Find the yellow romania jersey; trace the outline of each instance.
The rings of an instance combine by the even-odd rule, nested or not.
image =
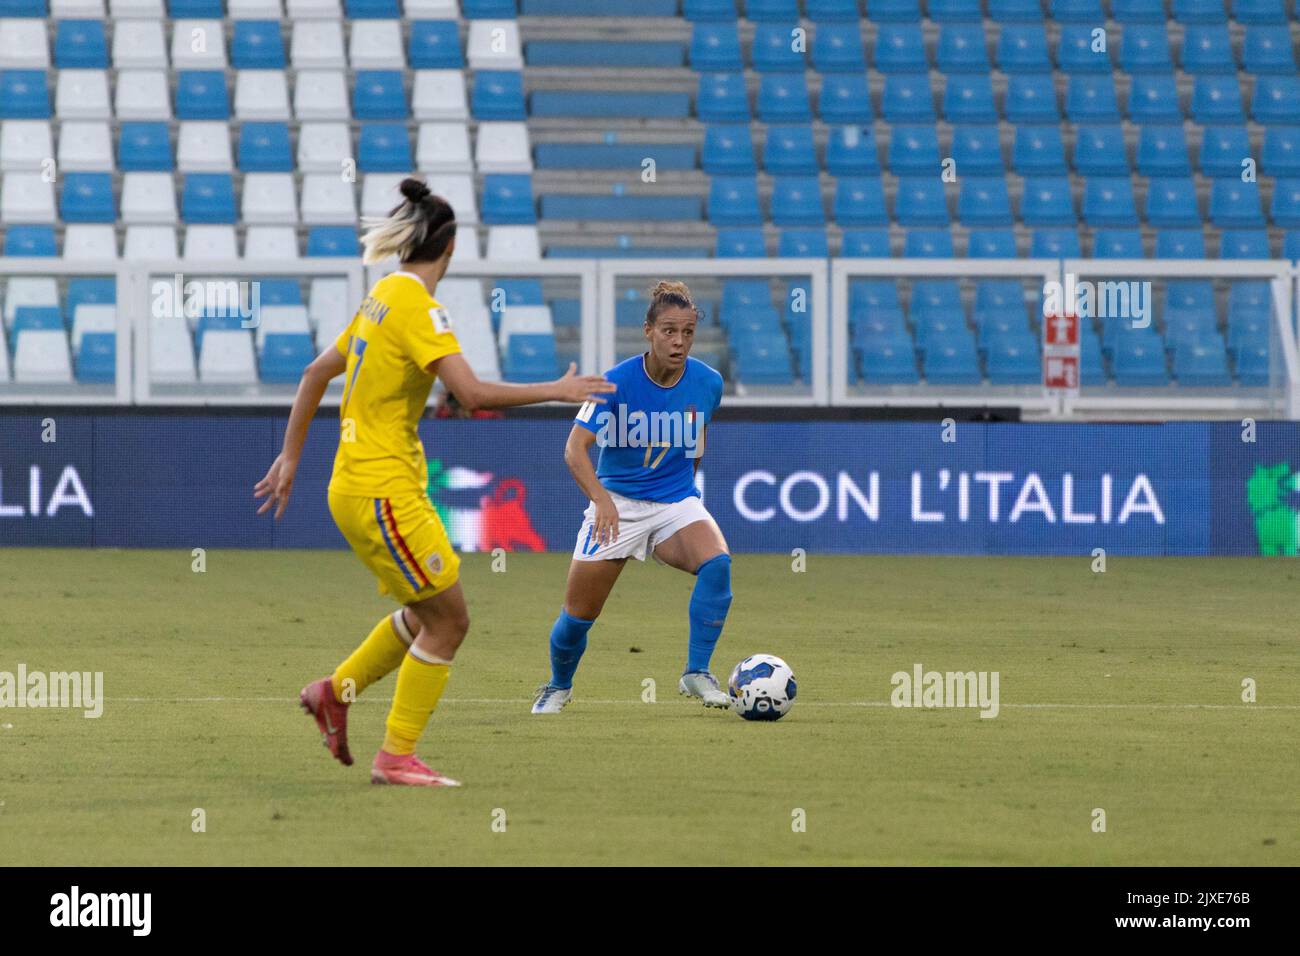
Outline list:
[[[425,371],[431,362],[461,350],[444,309],[429,293],[423,282],[411,273],[395,272],[377,282],[335,344],[347,360],[340,412],[340,438],[329,491],[384,499],[426,492],[427,466],[417,427],[436,376]]]

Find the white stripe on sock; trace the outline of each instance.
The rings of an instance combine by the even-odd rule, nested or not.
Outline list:
[[[392,619],[393,627],[398,637],[408,648],[412,645],[414,638],[405,622],[403,610],[400,609],[392,614]]]
[[[412,644],[409,651],[412,656],[421,661],[430,664],[450,665],[452,662],[421,650],[416,645]]]

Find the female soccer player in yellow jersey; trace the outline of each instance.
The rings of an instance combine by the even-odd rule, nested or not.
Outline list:
[[[291,411],[281,453],[254,488],[255,497],[267,499],[257,513],[273,508],[277,520],[285,510],[309,426],[330,380],[345,374],[340,411],[341,435],[327,495],[332,517],[356,554],[378,579],[379,590],[404,606],[378,622],[363,643],[327,677],[306,686],[300,694],[302,706],[314,717],[331,754],[345,765],[352,765],[346,734],[348,705],[368,686],[396,668],[397,682],[383,744],[372,764],[372,783],[454,787],[459,783],[428,767],[414,755],[415,745],[443,691],[451,663],[469,628],[468,615],[458,576],[459,560],[426,493],[427,465],[416,427],[436,377],[468,408],[509,407],[550,401],[603,403],[615,386],[600,376],[577,376],[573,365],[560,380],[523,385],[480,382],[465,361],[447,315],[432,295],[453,254],[457,223],[450,205],[418,179],[406,178],[399,187],[405,200],[382,219],[367,222],[363,261],[369,265],[395,255],[401,268],[377,282],[333,347],[325,350],[305,370]]]

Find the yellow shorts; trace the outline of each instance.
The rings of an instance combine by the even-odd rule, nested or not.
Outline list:
[[[412,495],[390,499],[342,494],[330,491],[328,497],[329,508],[338,527],[356,554],[378,579],[378,590],[405,605],[432,596],[457,583],[460,563],[437,512],[425,495]]]

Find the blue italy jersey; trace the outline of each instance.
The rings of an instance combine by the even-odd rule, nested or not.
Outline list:
[[[623,361],[605,374],[617,387],[615,392],[605,395],[606,404],[588,402],[581,407],[575,422],[595,433],[600,450],[597,473],[603,488],[629,498],[660,502],[675,502],[698,494],[694,479],[695,462],[703,452],[703,430],[720,403],[723,389],[722,375],[706,364],[690,357],[677,383],[668,388],[655,383],[645,370],[643,354]]]

